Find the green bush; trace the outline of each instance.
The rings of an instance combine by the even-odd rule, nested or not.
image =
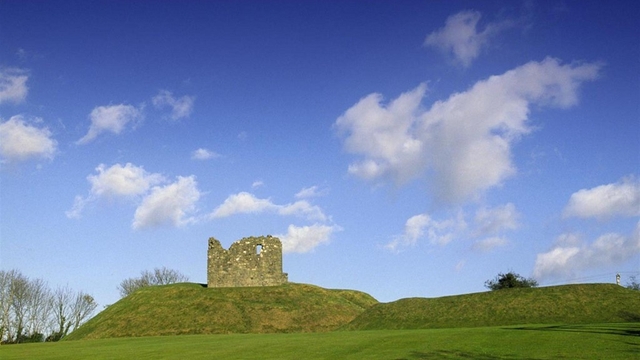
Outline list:
[[[505,274],[501,273],[496,276],[493,280],[489,280],[485,282],[485,287],[486,287],[493,291],[498,290],[510,288],[526,288],[537,287],[538,285],[537,281],[532,278],[525,278],[520,275],[513,272],[509,272]]]

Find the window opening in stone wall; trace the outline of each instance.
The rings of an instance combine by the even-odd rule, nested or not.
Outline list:
[[[260,255],[262,251],[263,245],[259,244],[256,247],[256,255]]]

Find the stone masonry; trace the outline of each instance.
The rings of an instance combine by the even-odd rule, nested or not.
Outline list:
[[[282,245],[280,239],[269,236],[243,238],[230,246],[229,250],[225,250],[217,239],[210,237],[208,243],[208,287],[237,287],[260,286],[274,286],[288,282],[288,275],[282,272]]]

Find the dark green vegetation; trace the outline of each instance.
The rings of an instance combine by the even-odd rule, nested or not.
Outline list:
[[[640,293],[623,287],[611,284],[580,284],[538,288],[518,288],[456,296],[427,299],[423,298],[408,298],[389,303],[381,303],[373,306],[355,319],[346,327],[351,330],[377,330],[498,326],[524,324],[576,324],[618,322],[640,322]]]
[[[575,325],[534,325],[511,327],[466,328],[446,329],[333,332],[309,334],[250,334],[175,336],[132,338],[119,338],[51,343],[0,346],[0,356],[3,360],[22,359],[221,359],[229,360],[240,359],[303,359],[307,360],[324,359],[404,359],[408,360],[429,359],[476,359],[480,360],[511,359],[636,359],[640,357],[640,323]]]
[[[491,280],[485,281],[485,287],[493,291],[498,290],[514,288],[526,288],[537,287],[538,283],[535,279],[531,278],[526,278],[516,273],[512,272],[506,273],[501,273]]]
[[[329,290],[314,286],[289,283],[281,286],[267,287],[223,288],[207,288],[193,282],[169,285],[144,287],[110,306],[64,339],[67,340],[92,339],[115,337],[126,337],[195,334],[306,332],[324,332],[333,330],[348,323],[367,308],[377,303],[375,299],[365,293],[347,290]]]

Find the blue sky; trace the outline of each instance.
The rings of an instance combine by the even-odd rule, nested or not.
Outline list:
[[[581,282],[614,282],[616,272],[627,278],[640,273],[640,40],[639,5],[630,0],[610,4],[597,1],[303,2],[203,2],[1,1],[0,10],[0,267],[93,294],[102,306],[117,301],[120,281],[162,265],[182,272],[195,282],[205,283],[207,239],[213,235],[226,247],[243,237],[272,234],[281,238],[284,246],[284,269],[290,281],[366,291],[383,302],[414,296],[430,297],[484,291],[484,281],[510,269],[547,285]]]

